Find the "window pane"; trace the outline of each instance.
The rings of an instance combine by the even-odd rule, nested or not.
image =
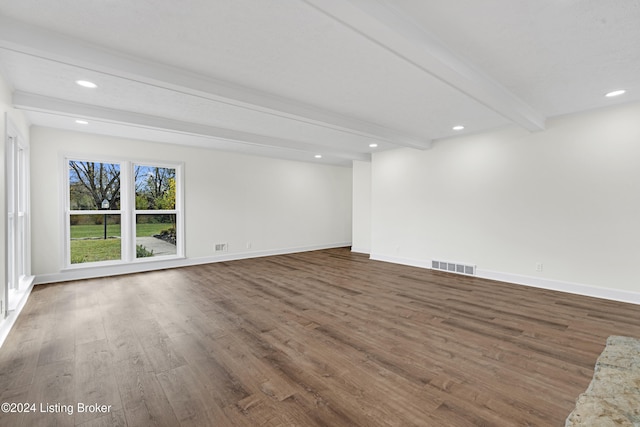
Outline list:
[[[136,165],[134,169],[135,173],[136,209],[141,210],[171,210],[176,208],[176,184],[175,180],[176,176],[176,169],[150,166]]]
[[[97,210],[101,209],[120,210],[120,164],[92,162],[69,161],[69,176],[70,210]]]
[[[138,214],[136,217],[136,258],[166,255],[177,255],[176,242],[176,214]]]
[[[95,215],[70,215],[70,258],[71,264],[112,260],[121,260],[121,231],[120,222],[121,218],[119,214],[99,214]]]

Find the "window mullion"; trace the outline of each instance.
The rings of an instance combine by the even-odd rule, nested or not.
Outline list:
[[[65,157],[64,204],[65,230],[65,267],[84,267],[141,261],[148,256],[162,258],[183,256],[182,184],[182,168],[181,164],[160,162],[140,163],[119,159],[94,159],[75,157]],[[148,246],[147,253],[135,250],[138,244]],[[109,200],[110,209],[101,209],[102,204],[99,200]],[[91,183],[99,183],[98,194]],[[143,209],[136,209],[139,201]],[[104,225],[104,231],[97,225]],[[140,200],[136,197],[139,189]],[[119,238],[118,244],[113,238]],[[113,181],[114,176],[120,181]]]
[[[121,196],[121,209],[123,213],[121,220],[122,222],[122,258],[124,262],[131,262],[133,258],[132,246],[135,239],[132,234],[131,217],[131,212],[134,206],[132,202],[132,193],[131,188],[133,180],[132,177],[132,165],[130,161],[122,161],[121,186],[120,185]]]

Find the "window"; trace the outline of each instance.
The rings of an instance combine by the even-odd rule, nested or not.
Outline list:
[[[29,158],[28,142],[24,140],[13,123],[7,116],[6,121],[5,159],[4,160],[6,184],[6,191],[5,196],[6,206],[6,281],[5,294],[0,296],[0,321],[9,310],[14,310],[21,301],[33,279],[30,273],[30,251]]]
[[[69,164],[69,236],[70,264],[118,260],[122,260],[121,205],[121,165],[117,163],[104,163],[70,160]]]
[[[179,186],[181,167],[175,164],[160,164],[125,161],[91,161],[66,158],[67,180],[66,251],[67,255],[66,266],[78,266],[122,263],[182,256],[182,234]]]
[[[177,235],[176,224],[177,220],[176,199],[176,168],[140,165],[135,165],[135,212],[136,258],[164,255],[177,255]]]

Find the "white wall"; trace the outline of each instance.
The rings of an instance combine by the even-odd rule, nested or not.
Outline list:
[[[62,239],[60,181],[62,154],[90,154],[121,157],[125,154],[133,160],[183,161],[185,186],[185,249],[188,264],[216,260],[213,248],[215,243],[228,243],[230,249],[225,258],[237,258],[326,247],[347,245],[351,244],[351,194],[352,180],[350,168],[257,157],[190,147],[130,140],[38,127],[33,127],[31,134],[32,231],[33,241],[32,268],[38,283],[63,279],[69,275],[59,274],[63,259],[59,243]],[[109,272],[100,269],[101,274]]]
[[[353,199],[352,210],[353,214],[352,233],[352,251],[369,254],[371,250],[371,163],[362,161],[353,161]]]
[[[549,120],[546,131],[531,133],[513,128],[437,142],[427,151],[404,149],[374,154],[372,165],[372,258],[426,266],[434,259],[476,264],[480,275],[527,284],[640,302],[640,282],[638,272],[640,264],[640,103]],[[543,272],[536,271],[536,263],[543,263]]]

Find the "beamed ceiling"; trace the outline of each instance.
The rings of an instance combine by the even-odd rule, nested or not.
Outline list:
[[[122,137],[213,148],[281,158],[345,165],[369,158],[372,152],[400,147],[427,149],[433,141],[512,125],[534,132],[542,130],[550,117],[640,100],[640,0],[276,0],[80,0],[0,0],[0,71],[13,89],[15,107],[24,111],[31,124]],[[76,80],[90,80],[99,86],[93,90],[77,86]],[[608,99],[604,93],[625,88],[626,94]],[[88,124],[75,123],[83,118]]]

